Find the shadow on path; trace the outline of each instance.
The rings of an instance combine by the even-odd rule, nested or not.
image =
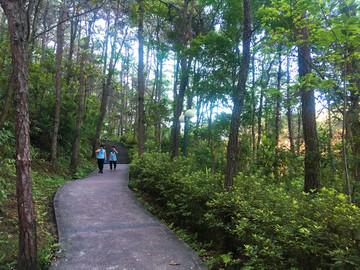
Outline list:
[[[193,250],[146,210],[137,200],[127,186],[128,178],[128,164],[118,164],[116,171],[109,171],[109,165],[105,164],[104,173],[100,174],[95,171],[86,178],[69,182],[61,186],[57,192],[54,200],[54,204],[61,248],[58,260],[53,262],[50,269],[77,270],[104,270],[117,269],[126,270],[174,270],[207,269]]]

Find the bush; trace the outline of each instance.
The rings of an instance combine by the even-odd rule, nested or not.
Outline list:
[[[360,220],[359,209],[355,206],[348,204],[346,196],[331,189],[323,189],[314,197],[302,192],[300,184],[294,184],[290,190],[282,185],[269,185],[265,180],[254,177],[246,177],[240,175],[232,193],[225,193],[217,194],[217,198],[207,204],[210,209],[206,217],[211,228],[222,232],[227,240],[226,247],[234,253],[234,257],[241,260],[241,266],[250,269],[288,269],[292,268],[301,269],[354,269],[360,262],[358,242],[360,237]]]
[[[218,175],[210,175],[208,168],[198,169],[194,157],[178,158],[171,162],[168,154],[146,153],[142,158],[133,160],[130,166],[130,186],[148,195],[156,204],[160,217],[170,220],[176,225],[198,233],[202,239],[212,243],[217,255],[212,267],[226,267],[226,269],[355,269],[360,263],[359,249],[360,231],[360,213],[357,207],[348,203],[345,195],[334,190],[324,188],[317,195],[310,195],[302,192],[302,183],[297,181],[274,185],[274,179],[238,174],[232,192],[225,192],[222,187],[223,178]]]

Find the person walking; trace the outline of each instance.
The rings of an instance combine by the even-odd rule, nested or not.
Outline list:
[[[112,166],[114,166],[114,170],[116,170],[117,156],[118,153],[114,146],[112,146],[112,150],[110,152],[109,163],[110,161],[110,171],[112,171]]]
[[[100,149],[98,149],[94,152],[98,153],[97,159],[99,171],[99,173],[103,173],[103,170],[104,162],[106,159],[106,150],[104,149],[104,145],[100,145]]]

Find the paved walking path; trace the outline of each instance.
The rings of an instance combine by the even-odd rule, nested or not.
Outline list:
[[[110,171],[109,165],[105,163],[104,174],[99,174],[97,170],[84,179],[69,182],[61,186],[55,196],[54,203],[60,243],[61,243],[60,258],[51,265],[50,270],[108,270],[112,269],[131,270],[174,270],[207,269],[192,249],[181,240],[164,225],[148,212],[136,199],[127,186],[128,178],[128,164],[117,164],[117,171]]]

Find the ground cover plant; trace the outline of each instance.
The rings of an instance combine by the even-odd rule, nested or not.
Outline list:
[[[37,148],[31,148],[33,160],[32,163],[32,190],[35,208],[37,227],[38,261],[37,269],[48,269],[52,260],[55,258],[55,253],[58,247],[58,240],[55,216],[53,206],[53,200],[56,192],[59,186],[74,179],[74,174],[69,169],[69,160],[61,157],[58,165],[54,167],[49,166],[49,162],[44,159],[41,155],[41,149]],[[11,131],[7,132],[3,128],[0,138],[1,155],[0,166],[0,269],[7,270],[18,269],[18,218],[16,194],[16,178],[14,152],[14,138]],[[95,168],[94,164],[89,160],[82,160],[76,173],[75,177],[79,178],[84,177]]]
[[[347,196],[331,188],[324,188],[316,195],[302,192],[302,181],[293,181],[289,183],[274,183],[274,179],[256,175],[249,176],[241,173],[237,176],[232,191],[226,191],[223,187],[223,176],[214,175],[196,165],[196,157],[180,158],[171,162],[168,153],[146,153],[140,158],[134,159],[130,166],[130,187],[144,195],[144,199],[152,203],[152,209],[160,218],[197,236],[197,241],[205,243],[212,256],[208,256],[207,262],[210,269],[297,269],[356,269],[360,262],[359,248],[360,234],[360,213],[358,207],[348,203]]]

